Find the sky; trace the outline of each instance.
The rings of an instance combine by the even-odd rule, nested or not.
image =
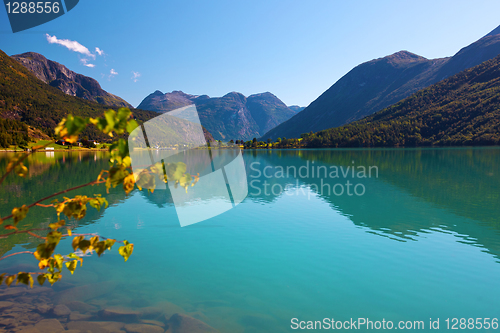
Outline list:
[[[23,32],[12,33],[5,9],[0,7],[0,49],[9,55],[33,51],[64,65],[75,72],[95,78],[105,90],[123,98],[135,107],[148,95],[157,90],[164,92],[179,90],[196,95],[206,94],[212,97],[220,97],[233,90],[248,95],[270,91],[288,105],[306,106],[353,68],[361,63],[405,50],[431,59],[450,56],[482,37],[500,25],[500,0],[432,0],[414,1],[388,0],[368,1],[306,0],[302,1],[284,0],[221,1],[161,0],[134,1],[130,0],[81,0],[75,8],[59,18]]]

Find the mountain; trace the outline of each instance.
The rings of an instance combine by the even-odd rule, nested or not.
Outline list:
[[[78,97],[113,107],[125,107],[132,108],[131,105],[121,98],[109,93],[102,89],[100,85],[95,79],[73,72],[66,67],[56,62],[49,60],[40,54],[31,52],[11,56],[14,59],[33,73],[37,78],[69,95]]]
[[[301,107],[297,105],[291,105],[293,106],[288,106],[288,108],[295,112],[296,113],[297,113],[305,109],[305,107]]]
[[[0,118],[9,119],[18,124],[23,123],[42,130],[48,134],[52,134],[54,129],[61,119],[69,113],[86,117],[94,117],[101,116],[109,107],[95,102],[68,95],[39,79],[30,71],[0,50]],[[138,121],[143,122],[155,117],[158,113],[135,109],[134,116]],[[85,134],[94,139],[101,141],[111,139],[94,129],[89,128]]]
[[[291,117],[298,112],[289,108],[273,94],[268,92],[252,95],[248,97],[236,92],[229,93],[222,97],[212,98],[206,95],[192,95],[179,91],[164,94],[159,91],[155,91],[144,99],[137,108],[159,112],[167,112],[188,105],[195,104],[202,124],[217,140],[247,140],[260,136]]]
[[[452,57],[430,60],[406,51],[401,51],[391,55],[364,63],[356,67],[346,74],[301,112],[264,135],[263,138],[277,139],[279,137],[298,137],[303,133],[314,132],[329,128],[340,126],[362,118],[397,102],[417,91],[438,82],[459,72],[493,58],[500,53],[500,26],[490,33],[474,43],[462,49]]]
[[[162,113],[193,104],[193,100],[200,96],[186,94],[181,91],[172,91],[174,92],[163,94],[161,91],[157,90],[148,96],[139,104],[138,108]]]
[[[464,145],[500,145],[500,140],[500,55],[471,69],[466,70],[420,91],[401,101],[396,104],[363,119],[344,126],[321,131],[304,137],[310,147],[382,147],[387,146]]]

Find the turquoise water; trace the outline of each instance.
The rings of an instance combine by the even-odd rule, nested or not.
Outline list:
[[[364,317],[374,321],[424,321],[427,331],[430,319],[440,319],[443,330],[446,318],[500,318],[500,294],[498,282],[500,274],[500,148],[463,149],[258,151],[243,151],[249,185],[249,196],[229,212],[181,229],[168,191],[143,192],[135,191],[127,198],[114,191],[110,195],[112,205],[106,211],[87,216],[73,232],[96,232],[104,236],[128,240],[135,244],[134,252],[126,264],[115,250],[100,258],[89,257],[73,276],[65,275],[64,282],[72,286],[109,280],[117,281],[120,286],[102,298],[110,305],[125,305],[136,308],[165,300],[174,303],[222,332],[290,332],[292,318],[315,321],[330,318],[342,321]],[[30,180],[41,185],[67,173],[91,177],[106,161],[89,156],[69,159],[63,163],[56,155],[55,162]],[[339,178],[312,175],[312,169],[323,165],[330,171],[337,167],[356,167],[356,174],[340,174]],[[8,184],[11,194],[13,188],[18,189],[20,199],[35,192],[26,181]],[[280,169],[292,166],[298,169],[303,166],[310,170],[309,176],[276,174]],[[33,240],[18,239],[15,244],[3,246],[4,252],[33,247]],[[10,265],[30,262],[28,257],[2,261],[0,268],[5,269]],[[372,177],[361,178],[357,171],[372,166]],[[347,195],[346,181],[357,186],[358,194]],[[5,191],[2,196],[3,209],[14,202]],[[62,246],[70,248],[68,240]]]

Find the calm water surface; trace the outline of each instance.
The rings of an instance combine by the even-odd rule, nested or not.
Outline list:
[[[459,149],[244,151],[244,157],[249,185],[249,195],[242,203],[226,213],[194,225],[181,228],[168,191],[156,191],[152,194],[136,190],[126,198],[122,191],[112,190],[107,197],[111,206],[100,213],[90,208],[85,220],[70,223],[77,227],[74,232],[96,232],[104,236],[129,240],[135,244],[134,253],[125,264],[116,249],[100,258],[88,257],[72,277],[68,272],[54,288],[59,294],[75,286],[111,280],[117,282],[116,288],[85,302],[103,307],[118,305],[138,309],[164,301],[173,303],[222,332],[290,332],[292,317],[307,321],[328,318],[339,320],[362,317],[372,320],[410,321],[423,320],[427,331],[429,319],[440,319],[443,330],[446,318],[500,318],[500,312],[500,149],[495,148]],[[7,215],[10,209],[65,188],[91,181],[107,163],[105,154],[71,153],[36,154],[31,160],[29,180],[10,178],[0,193],[1,215]],[[37,240],[23,235],[16,238],[0,240],[1,254],[34,248]],[[23,223],[24,227],[45,227],[55,216],[51,210],[35,208]],[[1,270],[17,272],[19,268],[34,264],[32,258],[17,256],[0,262]],[[104,187],[82,189],[81,194],[105,193]],[[358,171],[371,166],[372,175],[365,178]],[[7,154],[0,157],[0,169],[5,170]],[[71,241],[64,241],[60,246],[69,252]],[[357,173],[341,173],[354,166]],[[298,172],[302,166],[302,174],[294,174],[292,165]],[[347,180],[353,185],[347,194]],[[339,169],[339,178],[330,173]]]

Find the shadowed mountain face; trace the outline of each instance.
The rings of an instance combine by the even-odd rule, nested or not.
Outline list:
[[[452,57],[430,60],[406,51],[401,51],[389,56],[364,63],[354,68],[314,101],[303,111],[264,135],[264,139],[270,138],[275,139],[279,137],[299,137],[302,133],[315,132],[329,128],[341,126],[374,113],[403,99],[419,90],[474,66],[491,59],[500,54],[500,26],[489,34],[472,44],[464,48]]]
[[[211,98],[206,95],[197,96],[187,94],[181,91],[175,91],[164,94],[157,90],[142,101],[137,108],[159,112],[168,112],[184,106],[195,104],[197,108],[202,125],[218,140],[228,141],[232,139],[237,140],[243,139],[247,140],[260,136],[297,113],[297,109],[293,110],[288,107],[274,95],[268,92],[252,95],[248,97],[236,92],[231,92],[220,98]]]
[[[459,145],[499,145],[500,138],[500,55],[496,57],[470,69],[465,70],[453,76],[424,89],[385,109],[361,120],[340,127],[324,130],[312,135],[307,135],[308,147],[350,147],[413,146],[436,145],[442,146]]]
[[[70,70],[66,67],[56,62],[49,60],[40,54],[32,52],[22,53],[11,57],[32,72],[37,78],[69,95],[82,98],[112,107],[126,107],[131,108],[131,105],[121,98],[109,93],[102,89],[98,82],[94,79],[74,72]]]

